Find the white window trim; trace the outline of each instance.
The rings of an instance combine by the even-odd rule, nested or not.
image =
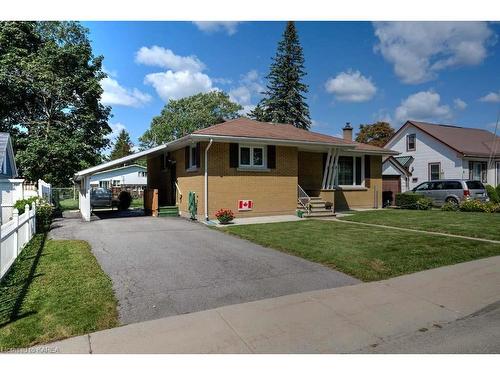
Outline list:
[[[352,185],[336,185],[337,187],[342,189],[359,190],[365,190],[367,189],[365,185],[365,156],[363,155],[344,155],[340,154],[339,157],[349,157],[353,158],[353,183]],[[356,163],[355,158],[360,156],[361,160],[361,182],[360,186],[355,184],[356,178]],[[335,177],[335,182],[338,184],[338,178],[339,168],[337,168],[337,174]]]
[[[416,142],[417,138],[416,133],[410,133],[406,135],[406,150],[407,152],[412,151],[416,151]],[[410,136],[413,136],[414,138],[414,147],[410,149],[409,146],[409,140]]]
[[[265,145],[257,144],[239,144],[238,153],[238,170],[256,170],[263,171],[268,170],[267,165],[267,148]],[[253,165],[253,150],[256,148],[262,148],[262,158],[263,162],[262,165]],[[241,148],[250,148],[250,165],[245,165],[241,164]]]

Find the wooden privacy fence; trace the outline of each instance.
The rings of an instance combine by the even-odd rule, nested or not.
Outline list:
[[[20,216],[17,209],[13,209],[13,219],[1,225],[0,234],[0,280],[5,276],[12,265],[21,252],[23,248],[31,239],[36,232],[36,204],[33,202],[31,210],[28,204],[26,204],[24,213]]]
[[[144,192],[144,211],[146,215],[158,216],[158,189],[146,189]]]

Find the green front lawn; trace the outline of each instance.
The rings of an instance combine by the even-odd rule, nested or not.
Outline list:
[[[0,284],[0,351],[35,345],[113,327],[118,324],[117,303],[113,293],[111,280],[102,270],[91,252],[88,242],[73,240],[45,240],[44,236],[39,234],[27,245],[9,273]]]
[[[433,268],[500,254],[500,244],[495,244],[463,239],[370,227],[334,221],[309,220],[296,222],[231,226],[226,227],[221,230],[265,246],[274,248],[333,268],[365,281],[374,281]]]
[[[467,236],[471,237],[500,240],[500,214],[496,213],[451,212],[436,210],[424,211],[396,209],[380,210],[355,212],[352,216],[347,216],[340,218],[343,220],[375,224],[379,224],[405,228],[422,230]]]

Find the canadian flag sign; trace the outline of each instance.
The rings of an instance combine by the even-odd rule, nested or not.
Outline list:
[[[239,211],[243,211],[252,210],[253,208],[253,201],[251,200],[239,200],[238,203],[238,209]]]

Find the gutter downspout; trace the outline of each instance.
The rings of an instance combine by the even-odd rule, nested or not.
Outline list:
[[[205,154],[204,161],[205,165],[204,170],[204,207],[205,219],[208,223],[209,219],[208,214],[208,152],[213,142],[213,139],[211,138],[208,145],[205,150]]]

